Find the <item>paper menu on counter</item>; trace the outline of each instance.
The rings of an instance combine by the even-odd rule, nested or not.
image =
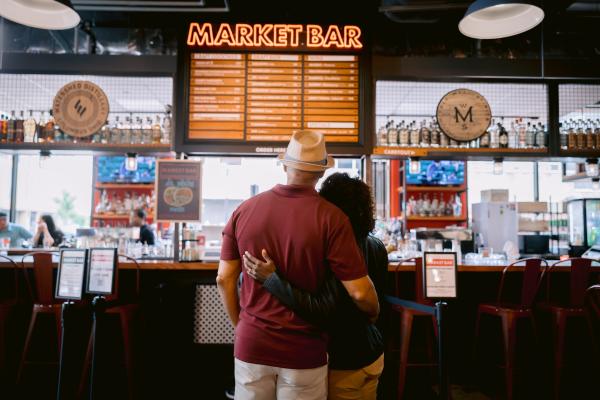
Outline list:
[[[112,294],[117,261],[117,250],[114,248],[96,248],[90,250],[90,259],[86,293],[101,295],[107,295]]]
[[[78,300],[82,299],[83,285],[85,274],[87,258],[87,250],[83,249],[70,249],[61,251],[57,279],[56,292],[55,297],[61,299]]]
[[[457,297],[457,262],[456,253],[448,252],[425,252],[423,268],[424,268],[424,287],[425,297],[430,298],[438,298],[445,299]]]

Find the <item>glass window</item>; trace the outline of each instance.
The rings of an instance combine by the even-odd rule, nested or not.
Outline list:
[[[245,200],[257,194],[270,189],[277,184],[285,184],[286,178],[284,171],[276,158],[256,157],[204,157],[203,159],[202,214],[203,224],[208,226],[215,225],[221,226],[225,224],[234,210]],[[341,158],[336,160],[336,166],[327,171],[324,177],[318,184],[317,189],[323,179],[335,172],[346,172],[351,176],[358,177],[362,176],[362,163],[360,159],[349,159]]]
[[[562,182],[562,166],[560,162],[538,162],[539,201],[542,201],[555,203],[562,202],[567,198],[581,196],[593,192],[591,179],[584,179],[576,181],[566,182]]]
[[[35,155],[21,155],[19,159],[17,185],[17,215],[16,222],[32,232],[35,232],[37,218],[44,213],[52,215],[58,228],[65,233],[74,233],[77,227],[88,226],[90,222],[92,195],[93,157],[70,155],[66,156],[54,155],[50,157],[42,157]]]
[[[471,204],[481,202],[481,191],[492,189],[509,189],[509,201],[534,201],[534,162],[510,162],[504,161],[502,164],[502,171],[494,171],[494,162],[490,161],[469,161],[467,165],[467,175],[469,212],[471,215]]]
[[[11,184],[12,174],[12,156],[4,154],[0,155],[0,211],[4,212],[8,214],[10,209]]]

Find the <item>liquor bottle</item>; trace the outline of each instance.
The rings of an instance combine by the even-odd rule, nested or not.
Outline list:
[[[585,132],[582,121],[579,121],[577,128],[576,138],[577,148],[577,149],[582,150],[580,149],[585,149],[586,145],[586,137]]]
[[[130,117],[126,117],[125,122],[120,125],[121,137],[121,144],[134,144],[134,132],[132,124],[132,121]]]
[[[53,128],[53,138],[54,142],[58,143],[59,142],[63,142],[65,138],[64,138],[62,130],[61,130],[59,125],[56,123],[54,123]]]
[[[449,138],[449,145],[450,147],[455,148],[459,147],[459,142],[454,139],[450,137]]]
[[[420,136],[421,142],[420,140],[421,147],[429,147],[431,144],[431,133],[427,126],[426,125],[425,121],[422,121],[421,124],[420,132]]]
[[[577,134],[573,121],[570,121],[569,127],[568,130],[568,148],[569,150],[573,150],[577,148]]]
[[[566,122],[564,125],[563,123],[559,123],[560,141],[560,147],[563,151],[567,149],[568,137],[568,129],[567,131]]]
[[[448,148],[450,145],[449,141],[449,137],[437,127],[436,129],[438,129],[440,133],[440,147],[443,148]]]
[[[387,144],[390,146],[396,146],[398,142],[398,132],[396,128],[394,120],[391,120],[387,129]]]
[[[7,142],[11,143],[15,141],[15,137],[16,121],[15,111],[11,111],[11,115],[7,122]]]
[[[39,143],[43,143],[45,142],[44,129],[46,122],[46,112],[40,112],[40,117],[36,125],[36,134],[35,141]]]
[[[482,148],[489,148],[490,146],[491,131],[493,127],[491,124],[487,131],[485,131],[481,137],[479,139],[479,146]]]
[[[33,116],[33,111],[31,110],[30,109],[29,118],[23,122],[24,137],[24,141],[28,143],[30,143],[34,142],[37,124]]]
[[[507,148],[509,144],[509,134],[501,123],[498,124],[499,136],[499,147],[502,148]],[[513,131],[514,132],[515,131],[511,129],[511,131]]]
[[[430,123],[431,141],[431,146],[434,147],[438,147],[440,146],[441,138],[440,131],[436,124],[434,122]]]
[[[539,148],[545,148],[546,146],[547,129],[546,128],[542,123],[539,123],[535,134],[535,146]]]
[[[6,143],[7,139],[7,116],[3,114],[1,115],[0,116],[0,142],[2,143]]]
[[[141,117],[140,119],[140,123],[142,128],[142,143],[145,144],[151,144],[153,140],[152,137],[153,137],[152,128],[152,121],[150,117],[146,117],[145,121],[143,121]]]
[[[142,126],[141,121],[139,117],[134,118],[136,119],[131,118],[131,143],[136,144],[142,144],[143,137]]]
[[[420,138],[420,132],[416,125],[417,124],[414,120],[411,124],[409,139],[410,137],[410,145],[413,147],[417,147],[419,146],[421,141]]]
[[[389,121],[384,125],[382,125],[379,129],[377,133],[377,142],[379,146],[387,146],[388,142],[387,139],[387,133],[389,125]]]
[[[163,126],[162,124],[163,132],[162,143],[167,144],[171,143],[171,131],[172,127],[171,112],[170,107],[169,105],[166,112],[166,116],[163,119]]]
[[[518,148],[526,148],[527,146],[527,125],[523,122],[522,118],[521,120],[520,118],[517,126],[518,132]]]
[[[406,125],[404,121],[402,121],[399,130],[399,145],[405,147],[409,145],[409,129],[407,125]]]
[[[46,142],[50,142],[50,143],[54,142],[54,121],[51,111],[50,113],[48,119],[44,127],[44,132],[43,136],[44,136]]]
[[[586,148],[589,149],[595,149],[596,147],[596,140],[593,127],[592,126],[592,122],[588,120],[588,124],[586,130]]]
[[[111,126],[110,133],[110,135],[108,143],[115,144],[120,144],[122,143],[122,139],[121,124],[119,120],[119,116],[115,116],[115,120]]]
[[[600,120],[597,120],[595,124],[594,133],[595,139],[596,149],[600,149]]]
[[[519,139],[518,137],[519,135],[518,120],[513,120],[512,119],[510,128],[508,132],[508,145],[504,147],[513,148],[518,148]],[[504,130],[506,130],[506,128],[504,128],[504,121],[505,120],[501,119]]]
[[[19,116],[19,118],[17,118],[15,122],[14,141],[18,143],[22,143],[24,140],[24,130],[23,126],[24,120],[24,113],[21,109]]]
[[[160,121],[160,116],[156,114],[155,120],[151,127],[152,131],[152,143],[155,144],[161,144],[162,132]]]
[[[535,142],[536,132],[534,126],[530,123],[532,122],[527,122],[525,145],[528,148],[532,148],[535,146]]]
[[[488,128],[489,136],[489,147],[492,148],[498,148],[499,146],[499,132],[498,127],[494,119],[493,119],[489,129]]]

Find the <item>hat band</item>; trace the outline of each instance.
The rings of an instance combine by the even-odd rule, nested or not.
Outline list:
[[[290,156],[289,154],[285,153],[284,158],[284,160],[301,163],[308,164],[312,164],[322,166],[327,166],[328,162],[328,161],[327,157],[321,160],[317,161],[306,161],[300,160]]]

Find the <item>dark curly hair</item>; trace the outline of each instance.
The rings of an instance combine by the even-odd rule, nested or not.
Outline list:
[[[338,207],[348,216],[357,240],[365,239],[375,226],[374,211],[374,205],[370,187],[358,178],[351,178],[347,173],[334,173],[324,180],[319,193],[324,198]]]

